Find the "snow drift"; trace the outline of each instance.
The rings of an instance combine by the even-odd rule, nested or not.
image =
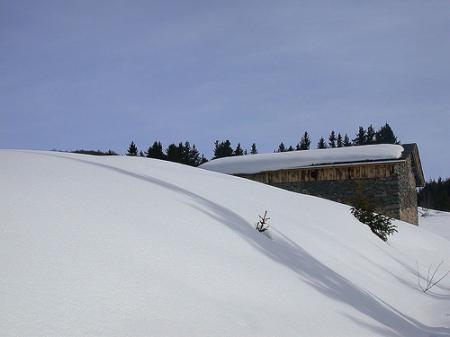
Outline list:
[[[267,153],[243,156],[238,156],[219,158],[201,165],[201,168],[213,171],[230,174],[247,174],[284,169],[289,169],[315,165],[343,163],[364,161],[391,160],[399,159],[403,151],[402,145],[382,144],[377,145],[358,146],[348,147],[322,149],[273,153]]]
[[[0,336],[348,336],[450,336],[450,281],[446,280],[426,295],[417,289],[416,260],[422,268],[445,259],[445,268],[449,267],[450,246],[448,240],[433,232],[398,221],[399,231],[386,245],[351,215],[348,206],[317,198],[293,193],[239,178],[172,163],[142,158],[116,157],[96,157],[48,152],[2,150],[0,154],[0,271]],[[258,218],[266,209],[269,213],[272,227],[263,235],[254,229]]]

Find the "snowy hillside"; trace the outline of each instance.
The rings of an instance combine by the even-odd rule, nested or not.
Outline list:
[[[401,145],[385,144],[363,146],[321,149],[297,151],[292,151],[276,153],[265,153],[246,156],[236,156],[219,158],[201,165],[201,168],[222,173],[235,174],[247,174],[284,169],[289,169],[314,165],[336,163],[345,163],[359,161],[394,160],[400,158],[404,149]]]
[[[114,157],[97,157],[49,152],[0,150],[0,271],[0,336],[288,336],[450,336],[450,278],[426,295],[417,289],[416,261],[424,273],[429,265],[444,261],[445,268],[450,270],[450,243],[438,233],[398,221],[399,231],[386,245],[351,215],[348,206],[317,198],[293,193],[239,178],[183,165],[144,158]],[[259,217],[266,209],[270,214],[272,227],[264,235],[253,229]]]
[[[450,213],[448,212],[441,211],[429,209],[425,209],[419,208],[419,223],[422,228],[435,233],[449,240],[450,242]]]

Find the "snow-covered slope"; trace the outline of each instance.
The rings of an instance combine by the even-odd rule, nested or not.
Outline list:
[[[425,209],[419,208],[419,220],[420,226],[424,229],[428,230],[437,234],[449,240],[450,242],[450,213],[448,212],[441,211],[430,209]]]
[[[202,165],[201,168],[222,173],[235,174],[247,174],[284,169],[289,169],[314,165],[336,163],[343,163],[363,161],[390,160],[400,159],[403,149],[402,145],[382,144],[377,145],[373,145],[349,147],[321,149],[275,153],[266,153],[253,155],[243,156],[226,157],[213,160]]]
[[[346,205],[289,192],[235,177],[167,162],[142,158],[116,157],[95,157],[48,152],[2,150],[0,154],[0,271],[0,336],[372,336],[450,336],[450,280],[446,280],[427,295],[417,289],[416,260],[422,268],[442,260],[449,268],[450,246],[448,240],[421,228],[398,221],[399,231],[386,245],[353,217]],[[257,219],[266,209],[269,213],[272,226],[265,236],[254,229]]]

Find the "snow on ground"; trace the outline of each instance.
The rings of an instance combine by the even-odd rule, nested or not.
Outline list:
[[[425,209],[419,208],[419,222],[421,227],[425,229],[435,233],[445,238],[450,241],[450,213],[448,212],[441,211],[429,209]]]
[[[268,153],[244,156],[227,157],[216,159],[201,165],[201,168],[222,173],[235,174],[248,174],[276,170],[294,168],[322,164],[339,163],[343,163],[359,161],[394,160],[400,158],[404,148],[400,145],[382,144],[360,147],[349,147],[296,151],[277,153]]]
[[[447,269],[450,264],[450,244],[439,233],[398,221],[399,231],[387,244],[381,241],[351,215],[348,206],[310,196],[293,193],[236,177],[158,160],[124,157],[97,157],[51,152],[1,150],[0,155],[0,271],[0,336],[6,336],[359,336],[450,336],[450,280],[445,280],[426,295],[417,289],[416,262],[422,267],[443,260]],[[258,216],[268,209],[272,226],[264,235],[254,229]]]

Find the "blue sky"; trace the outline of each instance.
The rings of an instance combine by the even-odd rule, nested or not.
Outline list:
[[[214,140],[230,139],[234,145],[239,141],[247,148],[255,141],[260,152],[273,151],[281,141],[295,146],[304,130],[309,130],[315,144],[320,136],[326,137],[331,129],[354,136],[359,125],[378,127],[388,121],[403,143],[418,142],[426,177],[450,176],[450,11],[450,1],[320,1],[47,1],[0,0],[0,148],[63,149],[111,149],[123,153],[132,139],[143,150],[157,138],[165,144],[188,140],[210,157]]]

